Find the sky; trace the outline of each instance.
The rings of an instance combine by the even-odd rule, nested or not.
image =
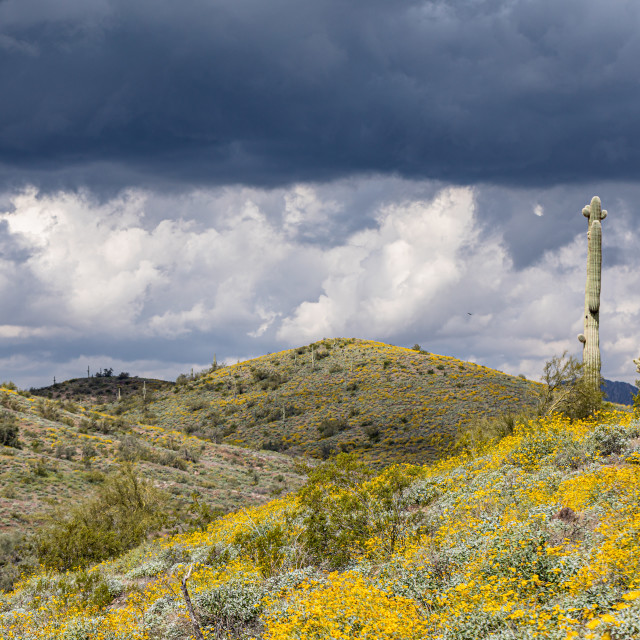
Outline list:
[[[566,350],[580,359],[587,244],[583,208],[597,194],[610,214],[604,223],[601,322],[602,373],[606,378],[633,382],[638,376],[632,360],[640,354],[640,255],[638,251],[640,184],[640,3],[630,0],[270,0],[0,0],[0,378],[29,389],[106,368],[165,379],[209,366],[214,358],[230,363],[331,337],[357,337],[430,350],[539,380],[544,362]]]

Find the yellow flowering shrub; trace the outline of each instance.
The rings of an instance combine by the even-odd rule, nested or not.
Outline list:
[[[286,608],[266,617],[264,640],[304,640],[308,639],[347,640],[358,638],[376,640],[418,640],[424,638],[428,627],[422,619],[424,613],[421,607],[413,600],[389,593],[371,584],[360,575],[349,572],[341,574],[331,573],[323,583],[305,582],[287,594]]]

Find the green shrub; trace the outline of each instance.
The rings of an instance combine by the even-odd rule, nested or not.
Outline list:
[[[82,460],[85,465],[90,465],[92,458],[97,457],[97,451],[95,447],[89,442],[83,443],[81,451],[82,455]]]
[[[5,414],[0,417],[0,445],[19,449],[21,446],[19,439],[19,427],[16,419],[14,415]]]
[[[205,531],[210,523],[220,518],[225,513],[223,509],[211,507],[210,505],[200,499],[200,496],[195,491],[191,493],[191,502],[187,510],[189,521],[189,530],[194,530]]]
[[[209,406],[205,399],[199,398],[193,398],[186,403],[186,407],[189,411],[194,412],[200,411],[207,408]]]
[[[299,515],[303,524],[301,539],[304,551],[311,562],[337,569],[343,567],[359,557],[365,551],[365,543],[376,536],[381,542],[380,553],[389,555],[402,546],[416,529],[418,521],[422,516],[420,510],[412,510],[408,507],[417,503],[407,490],[420,473],[419,468],[403,465],[388,468],[372,483],[368,483],[374,472],[354,454],[339,453],[334,459],[311,470],[308,482],[299,492]]]
[[[55,456],[61,459],[74,460],[76,453],[76,448],[73,446],[61,444],[58,444],[55,449]]]
[[[327,438],[345,430],[348,429],[348,423],[346,419],[342,418],[324,418],[317,428],[320,433],[322,438]]]
[[[35,404],[34,409],[35,412],[44,418],[50,420],[55,421],[59,420],[62,414],[58,406],[52,402],[43,399],[39,399]]]
[[[479,418],[461,426],[458,430],[455,441],[454,449],[458,451],[465,450],[471,450],[494,443],[513,433],[516,425],[529,423],[529,417],[523,413],[519,415],[510,412],[506,412],[493,418],[487,417]]]
[[[118,555],[142,542],[149,534],[159,531],[167,519],[166,506],[167,496],[147,482],[139,478],[131,464],[123,464],[117,473],[107,477],[94,496],[68,509],[58,509],[35,535],[35,546],[38,557],[43,564],[61,569],[80,567]]]
[[[369,425],[364,427],[364,431],[368,438],[373,442],[378,442],[380,439],[380,435],[381,435],[379,427],[373,425]]]
[[[260,449],[270,451],[276,451],[281,452],[287,449],[287,445],[281,437],[279,438],[272,438],[263,440],[260,446]]]
[[[103,576],[99,572],[95,571],[88,572],[85,570],[81,570],[67,574],[58,582],[58,589],[62,597],[69,595],[79,597],[80,601],[89,606],[94,606],[98,608],[103,608],[110,604],[117,593],[113,592]]]
[[[14,410],[20,410],[20,404],[16,399],[14,395],[10,394],[4,389],[0,395],[0,405],[8,409]]]
[[[593,448],[589,442],[580,443],[573,440],[567,440],[559,449],[554,461],[557,467],[564,469],[571,469],[575,470],[588,463],[593,452]]]
[[[201,622],[214,632],[210,637],[219,638],[243,638],[261,636],[259,618],[263,608],[263,599],[265,594],[262,585],[251,582],[234,579],[228,582],[206,589],[194,595],[194,604],[199,614]]]
[[[184,471],[186,471],[188,467],[187,461],[184,457],[179,457],[177,453],[173,451],[167,451],[159,456],[152,459],[152,461],[156,462],[161,465],[175,468]]]
[[[245,556],[251,557],[253,561],[264,577],[270,577],[279,573],[285,560],[285,545],[288,541],[287,526],[283,527],[281,523],[277,523],[270,526],[262,526],[253,529],[242,531],[236,534],[232,541],[234,545],[240,548]]]
[[[620,454],[626,447],[629,437],[625,428],[619,425],[603,424],[599,424],[590,437],[594,447],[603,456],[607,456],[613,454]]]
[[[127,462],[134,462],[138,460],[146,458],[146,451],[147,447],[136,437],[127,435],[118,442],[118,458]]]
[[[38,459],[29,463],[30,470],[35,476],[42,477],[47,477],[49,474],[49,469],[45,463],[42,458],[38,458]]]
[[[23,534],[12,532],[0,534],[0,591],[9,591],[22,574],[30,573],[37,568],[38,562],[31,549],[26,538]]]
[[[264,369],[258,368],[252,371],[253,382],[258,383],[259,387],[264,391],[274,390],[287,381],[283,375],[277,372],[270,372]]]

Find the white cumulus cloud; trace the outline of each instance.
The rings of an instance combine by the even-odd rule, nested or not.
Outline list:
[[[31,189],[12,196],[10,207],[0,214],[0,294],[5,302],[0,310],[0,357],[6,371],[24,385],[61,376],[89,358],[95,367],[114,365],[135,374],[138,365],[148,371],[177,373],[210,363],[214,352],[221,360],[247,357],[331,336],[366,337],[408,346],[418,341],[424,348],[538,378],[544,361],[566,349],[579,356],[576,334],[582,330],[586,247],[582,216],[577,217],[575,237],[518,267],[504,226],[479,215],[482,187],[457,187],[389,178],[362,178],[320,185],[304,184],[273,190],[228,187],[170,195],[133,190],[101,203],[86,193],[40,194]],[[620,202],[605,223],[601,321],[603,372],[607,377],[632,381],[636,374],[631,359],[640,355],[640,270],[634,222]],[[554,210],[546,210],[544,220],[562,221]],[[513,210],[530,212],[530,205]]]

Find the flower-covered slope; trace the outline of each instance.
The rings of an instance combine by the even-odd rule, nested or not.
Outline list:
[[[632,414],[612,413],[593,420],[569,423],[557,417],[517,426],[513,434],[483,450],[473,450],[428,466],[396,465],[375,475],[354,456],[342,456],[311,471],[309,482],[298,493],[223,517],[205,531],[152,542],[117,559],[81,572],[44,572],[25,580],[0,600],[0,637],[7,640],[188,640],[193,631],[179,583],[191,564],[193,571],[188,586],[204,638],[255,638],[267,640],[426,639],[640,639],[640,427]]]

